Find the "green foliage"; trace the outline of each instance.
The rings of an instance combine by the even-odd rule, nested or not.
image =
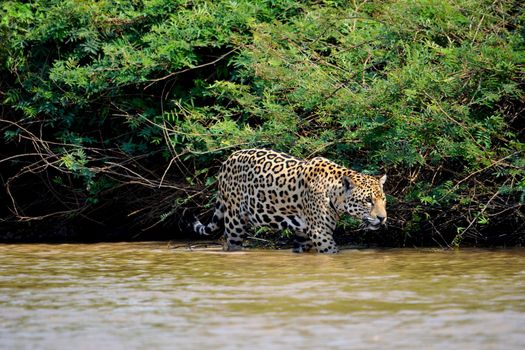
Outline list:
[[[524,6],[515,1],[429,0],[296,2],[291,0],[263,1],[184,1],[159,0],[116,2],[112,1],[38,0],[25,4],[11,0],[0,4],[0,95],[10,120],[16,122],[3,129],[3,139],[9,142],[19,142],[24,128],[54,143],[50,147],[57,155],[59,168],[83,179],[83,187],[109,189],[114,182],[103,180],[101,164],[138,158],[156,163],[154,156],[160,149],[167,164],[173,158],[185,165],[179,166],[177,178],[187,179],[187,185],[213,184],[205,180],[234,148],[269,147],[305,157],[323,155],[360,171],[389,174],[387,190],[395,188],[397,201],[389,207],[394,225],[404,232],[450,230],[456,244],[482,227],[504,221],[491,217],[506,207],[520,208],[525,198],[523,126],[525,44]],[[447,221],[442,212],[458,217]]]

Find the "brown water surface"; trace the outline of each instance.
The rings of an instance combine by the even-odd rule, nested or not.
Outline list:
[[[407,249],[385,250],[347,250],[337,255],[294,254],[289,251],[250,251],[226,253],[216,250],[187,251],[170,249],[165,243],[121,243],[123,244],[0,245],[0,348],[5,349],[236,349],[503,349],[525,349],[525,249],[440,251]]]

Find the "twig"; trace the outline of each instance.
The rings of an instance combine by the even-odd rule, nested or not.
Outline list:
[[[164,80],[176,75],[182,74],[189,71],[202,68],[208,66],[213,65],[220,61],[234,52],[238,50],[238,48],[235,48],[226,53],[222,55],[216,59],[210,62],[195,66],[184,69],[179,71],[173,72],[163,77],[155,79],[149,80],[152,82],[143,88],[145,90],[157,82]]]
[[[517,151],[513,153],[506,156],[495,161],[489,165],[476,171],[471,173],[462,179],[455,183],[454,187],[453,187],[442,196],[439,200],[441,200],[450,194],[453,190],[457,189],[459,185],[469,179],[473,176],[486,170],[492,167],[517,154],[523,153],[525,151]]]
[[[165,182],[166,170],[159,182],[156,174],[139,164],[138,160],[153,154],[149,153],[137,156],[131,156],[117,149],[107,149],[91,147],[86,147],[82,145],[57,142],[44,139],[42,129],[35,133],[19,122],[2,119],[0,121],[9,126],[13,126],[20,130],[19,141],[26,141],[32,145],[35,151],[16,155],[0,159],[0,164],[17,159],[24,158],[30,161],[18,169],[16,173],[5,180],[4,184],[7,196],[10,201],[10,210],[14,217],[21,221],[40,220],[54,216],[62,216],[81,212],[91,206],[84,199],[79,199],[80,192],[71,190],[72,202],[64,199],[64,194],[57,195],[54,185],[48,176],[42,180],[56,201],[62,204],[68,210],[58,210],[52,213],[31,216],[23,214],[23,208],[19,205],[16,193],[13,189],[13,184],[26,174],[39,174],[51,168],[56,170],[59,174],[73,175],[77,174],[73,169],[69,169],[61,165],[62,159],[67,149],[80,149],[86,152],[87,163],[83,166],[93,174],[105,174],[108,178],[124,185],[139,185],[157,189],[161,187],[174,189],[186,193],[190,192],[192,198],[195,194],[189,189]],[[55,148],[62,149],[56,152]],[[97,162],[103,164],[97,166]]]
[[[475,41],[477,37],[478,33],[480,29],[480,27],[485,17],[485,14],[483,14],[478,24],[473,38],[471,42],[473,44]]]
[[[474,217],[470,222],[468,226],[461,232],[455,237],[459,236],[460,238],[464,236],[473,225],[476,221],[478,217],[477,215],[474,215]],[[495,192],[487,202],[479,213],[479,215],[482,215],[486,210],[488,206],[493,199],[498,195],[498,191]]]

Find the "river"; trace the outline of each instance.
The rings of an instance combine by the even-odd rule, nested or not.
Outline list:
[[[345,250],[336,255],[294,254],[289,251],[255,250],[227,253],[214,249],[173,249],[165,243],[74,244],[26,244],[0,245],[0,349],[11,349],[289,349],[525,349],[525,249],[491,250],[468,249],[456,251],[406,249],[372,250]]]

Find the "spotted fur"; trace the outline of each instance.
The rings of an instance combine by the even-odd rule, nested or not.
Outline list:
[[[224,227],[225,250],[237,250],[242,248],[242,243],[251,227],[269,227],[275,230],[290,229],[294,231],[297,239],[293,251],[302,252],[314,248],[321,253],[336,253],[338,249],[332,235],[340,216],[346,213],[363,220],[367,229],[374,230],[379,228],[387,219],[385,195],[383,191],[383,185],[386,180],[386,175],[380,178],[362,174],[342,167],[320,156],[309,160],[302,160],[283,153],[261,149],[251,149],[235,152],[223,163],[218,176],[218,196],[213,217],[207,226],[197,220],[192,226],[198,234],[207,235]]]

